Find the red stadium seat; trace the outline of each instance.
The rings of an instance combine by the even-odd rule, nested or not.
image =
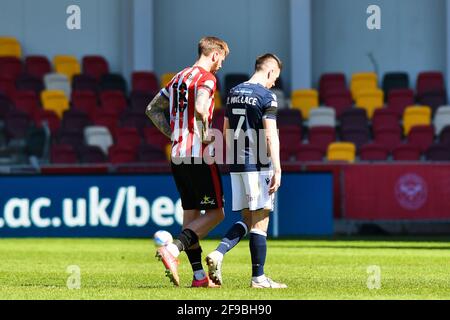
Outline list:
[[[100,109],[98,110],[97,110],[94,116],[94,123],[99,126],[103,126],[107,127],[110,132],[114,132],[116,127],[118,126],[118,113],[114,111],[110,110],[104,110]]]
[[[393,111],[397,114],[399,118],[402,117],[403,113],[406,108],[407,107],[415,104],[414,93],[412,90],[408,89],[393,89],[395,90],[391,90],[388,96],[388,100],[387,105],[389,109]]]
[[[347,90],[346,79],[345,74],[341,73],[326,73],[321,75],[319,83],[320,100],[323,101],[327,100],[329,92],[345,91]]]
[[[443,74],[440,72],[436,72],[430,71],[432,72],[423,72],[419,73],[417,80],[417,86],[416,91],[418,96],[428,93],[433,92],[445,92],[445,86]]]
[[[106,110],[110,110],[114,111],[118,113],[122,112],[127,106],[127,102],[123,92],[115,90],[111,90],[113,91],[102,91],[100,94],[100,104],[102,109]]]
[[[379,109],[375,110],[374,115],[372,121],[372,127],[374,131],[383,128],[397,128],[400,126],[398,116],[394,111],[388,108],[381,108],[383,109]]]
[[[21,60],[15,57],[0,57],[0,75],[3,76],[12,77],[10,78],[16,79],[21,75],[22,71],[22,64]]]
[[[137,158],[136,151],[135,149],[129,146],[119,145],[114,145],[109,148],[108,154],[109,152],[109,162],[113,164],[119,164],[136,162]]]
[[[367,161],[386,161],[388,158],[389,154],[389,150],[385,147],[383,145],[373,144],[365,144],[367,145],[363,145],[360,149],[360,160]]]
[[[27,132],[31,125],[31,120],[29,116],[25,113],[21,111],[15,109],[11,109],[6,116],[5,121],[5,133],[9,139],[25,139]]]
[[[14,96],[13,98],[13,102],[15,106],[17,109],[26,113],[31,117],[34,117],[34,115],[40,108],[39,98],[35,92],[33,91],[17,91]]]
[[[51,73],[52,71],[51,65],[47,57],[43,56],[28,56],[25,60],[25,71],[27,74],[35,77],[42,80],[45,74]]]
[[[77,155],[72,145],[62,144],[58,144],[60,145],[54,145],[51,147],[51,151],[50,160],[52,164],[74,164],[78,163]]]
[[[330,127],[322,127],[318,126],[320,127],[314,127],[310,129],[308,138],[309,144],[320,148],[321,148],[324,154],[330,144],[336,140],[336,133],[334,128]]]
[[[34,114],[34,121],[37,127],[41,127],[46,123],[49,129],[52,136],[56,134],[59,130],[61,126],[61,121],[59,117],[54,111],[48,110],[39,109],[37,110],[39,111]]]
[[[163,149],[167,146],[166,145],[171,143],[170,140],[155,127],[152,127],[148,128],[144,128],[144,138],[146,143],[150,145],[158,147],[161,150],[165,150]]]
[[[383,128],[376,128],[374,131],[375,144],[382,145],[385,147],[390,151],[391,151],[399,145],[401,144],[402,138],[402,130],[400,127],[392,128],[387,128],[381,127]]]
[[[82,65],[83,73],[94,78],[98,81],[100,80],[102,76],[109,73],[109,66],[107,61],[104,57],[100,56],[96,56],[95,55],[91,56],[87,56],[83,57],[82,61]]]
[[[426,159],[430,161],[450,161],[450,146],[447,145],[437,144],[429,147],[426,152]]]
[[[283,127],[284,126],[292,126],[292,125],[300,127],[302,126],[302,115],[300,110],[296,109],[283,109],[278,111],[277,116],[277,123],[279,128]]]
[[[349,90],[345,89],[346,90],[329,91],[331,90],[328,91],[326,96],[324,100],[325,105],[334,108],[336,111],[336,116],[338,117],[342,115],[344,111],[345,111],[353,106],[353,102],[351,94]]]
[[[9,76],[1,76],[0,74],[0,93],[2,93],[11,99],[13,98],[16,92],[16,86],[15,79]]]
[[[433,143],[434,139],[434,127],[432,126],[415,126],[413,127],[412,127],[408,135],[408,142],[411,144],[416,146],[420,148],[421,152],[425,152]]]
[[[40,96],[41,91],[45,90],[44,89],[44,84],[42,80],[33,76],[27,75],[28,74],[23,74],[17,78],[16,81],[16,87],[18,91],[33,91]]]
[[[366,126],[366,128],[362,128],[354,127],[356,128],[349,127],[351,128],[343,128],[342,130],[341,137],[341,141],[350,142],[352,142],[356,147],[358,149],[365,144],[367,144],[370,140],[370,135],[369,130]]]
[[[138,150],[138,162],[153,163],[165,163],[168,161],[166,157],[165,152],[160,149],[157,147],[150,145],[145,145],[147,144],[140,146]]]
[[[90,119],[94,119],[96,112],[98,108],[97,98],[94,92],[85,90],[80,91],[72,91],[71,97],[72,107],[77,110],[83,111],[85,113],[89,115]]]
[[[117,145],[126,145],[136,150],[137,150],[139,146],[141,143],[141,138],[137,129],[129,127],[125,128],[120,128],[120,127],[115,129],[114,134],[114,139]]]
[[[159,82],[156,76],[153,72],[146,72],[142,71],[140,72],[133,72],[132,75],[132,91],[136,91],[147,92],[154,94],[156,94],[159,90]]]
[[[393,158],[394,160],[399,161],[419,161],[421,156],[420,148],[414,145],[406,144],[405,144],[397,146],[392,152]]]
[[[325,153],[323,147],[324,146],[318,146],[311,144],[302,144],[299,148],[296,154],[296,158],[297,160],[302,162],[313,161],[321,161],[324,159]]]
[[[297,150],[298,150],[302,140],[302,132],[300,127],[296,126],[282,126],[284,127],[280,127],[279,132],[280,146],[281,150],[289,152],[293,152]]]

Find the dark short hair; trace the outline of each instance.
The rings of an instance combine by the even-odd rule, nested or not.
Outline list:
[[[203,55],[208,56],[212,51],[216,50],[222,52],[226,57],[229,53],[229,49],[227,43],[223,40],[219,38],[211,36],[209,36],[201,39],[198,44],[198,53],[199,57]]]
[[[281,71],[282,67],[282,62],[275,54],[269,53],[267,53],[257,57],[255,64],[255,71],[259,71],[261,70],[263,65],[269,60],[272,59],[276,61]]]

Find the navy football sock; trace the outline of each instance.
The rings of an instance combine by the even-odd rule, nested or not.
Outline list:
[[[173,241],[173,244],[175,244],[180,252],[186,250],[192,246],[199,242],[199,238],[195,232],[189,229],[184,229],[181,233],[178,238]]]
[[[250,240],[249,244],[250,248],[252,264],[252,277],[258,277],[264,275],[264,266],[266,258],[267,246],[267,240],[266,242],[267,234],[264,232],[253,228],[250,232]]]
[[[193,272],[201,270],[203,270],[202,262],[201,261],[201,257],[202,251],[201,247],[197,247],[199,248],[185,250],[186,253],[188,257],[190,263],[192,267]]]
[[[247,234],[247,227],[244,222],[238,221],[231,227],[225,236],[221,241],[220,245],[215,249],[223,254],[227,253],[229,251],[238,244],[241,239]]]

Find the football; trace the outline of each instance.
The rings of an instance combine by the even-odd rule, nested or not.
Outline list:
[[[154,241],[156,246],[163,246],[168,244],[172,242],[173,240],[172,235],[168,232],[164,230],[158,230],[154,235]]]

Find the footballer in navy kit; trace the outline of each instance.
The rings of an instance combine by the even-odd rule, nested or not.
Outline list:
[[[232,193],[232,203],[233,211],[241,211],[242,219],[233,225],[222,240],[217,249],[209,254],[206,258],[210,279],[220,286],[223,282],[221,268],[224,255],[234,247],[246,234],[250,232],[250,249],[252,264],[252,278],[250,284],[252,288],[287,288],[285,284],[276,282],[267,277],[264,272],[267,247],[266,240],[270,213],[273,209],[274,201],[274,195],[281,183],[281,174],[279,141],[276,122],[277,104],[276,96],[268,89],[273,87],[281,72],[282,64],[279,58],[273,54],[269,53],[257,58],[255,65],[255,72],[249,80],[231,89],[227,101],[225,120],[223,128],[227,146],[227,162],[231,170]]]

